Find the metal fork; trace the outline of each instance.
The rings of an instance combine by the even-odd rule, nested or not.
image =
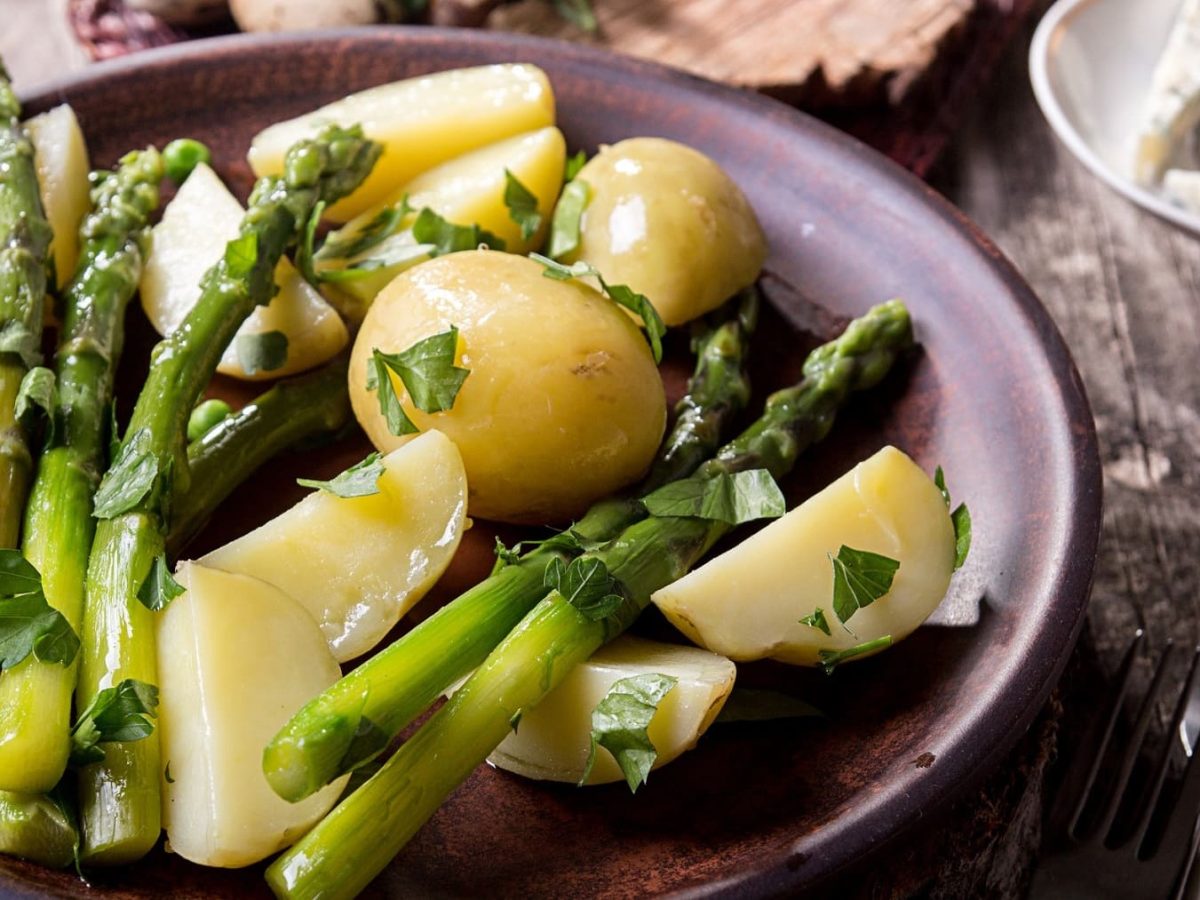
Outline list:
[[[1056,794],[1048,817],[1044,856],[1033,878],[1029,900],[1162,900],[1183,898],[1200,840],[1200,767],[1185,730],[1185,716],[1200,673],[1200,646],[1193,655],[1184,689],[1176,702],[1171,728],[1142,791],[1133,793],[1128,789],[1174,649],[1169,643],[1162,654],[1128,740],[1121,746],[1113,738],[1144,637],[1139,629],[1122,660],[1116,694],[1104,715],[1098,719],[1067,765],[1065,780]],[[1146,839],[1159,808],[1176,734],[1189,756],[1175,803],[1153,847]],[[1097,783],[1111,745],[1115,761],[1115,778]],[[1097,809],[1085,822],[1085,810]]]

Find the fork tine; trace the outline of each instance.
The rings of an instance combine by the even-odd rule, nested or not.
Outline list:
[[[1194,751],[1187,764],[1176,802],[1166,823],[1156,856],[1164,856],[1171,854],[1170,858],[1183,859],[1188,849],[1194,842],[1198,812],[1200,812],[1200,750]]]
[[[1200,673],[1200,645],[1193,654],[1184,688],[1179,695],[1168,734],[1157,760],[1145,804],[1130,840],[1135,850],[1140,849],[1156,808],[1170,763],[1175,742],[1174,738],[1179,733]]]
[[[1060,831],[1077,840],[1077,829],[1106,752],[1130,684],[1133,666],[1144,639],[1144,632],[1139,628],[1125,653],[1118,671],[1118,686],[1111,701],[1111,706],[1101,731],[1086,735],[1066,769],[1067,776],[1059,792],[1054,818],[1063,823]],[[1082,770],[1082,764],[1089,752],[1093,752],[1092,761],[1081,784],[1073,777],[1075,772]],[[1099,738],[1093,751],[1091,739],[1094,735]]]
[[[1130,779],[1131,774],[1138,757],[1164,681],[1168,663],[1173,654],[1174,646],[1168,641],[1161,655],[1150,686],[1143,700],[1133,731],[1121,757],[1115,785],[1095,835],[1100,841],[1104,841],[1112,827]]]

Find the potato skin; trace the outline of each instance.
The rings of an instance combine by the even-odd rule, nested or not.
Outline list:
[[[352,353],[348,386],[356,417],[376,447],[385,453],[407,440],[389,433],[374,392],[365,390],[367,369],[373,348],[396,353],[455,324],[460,331],[459,364],[471,370],[451,410],[429,415],[414,408],[404,392],[400,394],[405,411],[420,429],[438,428],[458,444],[467,472],[470,515],[518,523],[563,523],[582,513],[593,502],[636,480],[650,464],[665,429],[666,409],[662,382],[643,335],[620,308],[581,281],[560,282],[544,277],[542,266],[525,257],[484,250],[445,255],[407,270],[382,291],[367,314]]]
[[[596,267],[610,284],[625,284],[648,296],[667,325],[678,325],[705,314],[757,279],[767,254],[766,238],[749,203],[735,183],[713,160],[690,147],[661,138],[632,138],[604,148],[577,175],[589,185],[591,198],[583,214],[579,247],[565,258],[569,263],[582,258]]]

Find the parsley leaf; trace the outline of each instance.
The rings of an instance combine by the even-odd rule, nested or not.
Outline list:
[[[296,267],[307,281],[315,284],[318,277],[313,264],[315,235],[326,205],[325,201],[318,201],[313,208],[302,232],[300,241],[295,254],[295,263]]]
[[[656,363],[662,361],[662,338],[666,331],[666,327],[658,313],[646,296],[636,292],[626,285],[609,285],[594,266],[581,260],[569,265],[532,252],[529,257],[544,266],[543,276],[555,280],[564,281],[574,278],[595,277],[603,293],[616,303],[631,310],[640,317]]]
[[[21,381],[14,408],[16,418],[28,429],[39,414],[45,416],[48,430],[47,442],[52,441],[54,424],[53,411],[56,395],[56,378],[54,372],[46,367],[36,366],[27,370]]]
[[[26,368],[32,368],[39,365],[43,359],[37,349],[39,345],[40,337],[34,338],[29,329],[21,322],[14,319],[7,322],[0,328],[0,353],[14,353],[20,356]]]
[[[832,674],[838,664],[849,660],[891,646],[893,642],[891,635],[885,635],[874,640],[863,643],[847,649],[838,651],[823,649],[819,651],[820,664],[827,675]]]
[[[542,216],[538,210],[538,199],[509,169],[505,168],[505,189],[503,197],[510,219],[520,226],[522,239],[527,240],[535,234],[542,223]]]
[[[428,244],[433,246],[432,257],[451,253],[478,249],[482,244],[492,249],[503,251],[506,247],[505,241],[501,238],[475,224],[465,226],[451,223],[426,206],[421,210],[412,226],[412,233],[418,244]]]
[[[956,570],[962,567],[968,557],[971,545],[972,535],[972,524],[969,509],[965,503],[961,503],[951,514],[951,520],[955,531],[956,552],[954,568]]]
[[[831,630],[825,615],[824,611],[821,607],[817,607],[813,613],[798,620],[800,624],[806,625],[817,629],[823,632],[827,635],[831,635]]]
[[[554,7],[561,17],[587,33],[592,34],[598,31],[598,24],[590,0],[553,0]]]
[[[158,474],[158,460],[150,450],[151,435],[148,429],[142,428],[129,437],[121,446],[110,468],[104,477],[95,495],[93,515],[99,519],[111,519],[136,507],[150,491]]]
[[[395,242],[395,246],[387,246],[381,255],[354,262],[344,267],[323,268],[315,274],[319,281],[329,283],[345,283],[365,278],[382,269],[392,267],[407,267],[411,264],[431,258],[436,248],[430,244],[418,244]]]
[[[762,518],[776,518],[786,513],[786,501],[770,473],[765,469],[754,469],[731,474],[723,472],[711,477],[694,476],[664,485],[642,499],[642,503],[653,516],[696,517],[736,525]]]
[[[239,363],[248,375],[254,375],[260,372],[268,372],[280,369],[286,364],[288,357],[288,338],[283,332],[276,330],[259,333],[239,335],[236,339],[236,351]]]
[[[890,590],[894,577],[900,566],[898,561],[885,556],[867,551],[857,550],[842,544],[836,557],[829,555],[834,570],[833,604],[834,613],[842,623],[846,623],[858,609],[865,607],[884,596]]]
[[[586,540],[575,532],[569,529],[543,539],[518,541],[511,549],[506,547],[497,536],[494,549],[496,561],[491,574],[495,574],[506,566],[518,563],[525,553],[543,549],[563,552],[569,554],[578,554],[596,548],[600,543]]]
[[[68,665],[74,660],[79,648],[79,638],[61,613],[49,605],[43,592],[40,574],[16,549],[0,549],[0,671],[16,666],[31,654],[43,663]]]
[[[138,600],[151,611],[158,611],[164,609],[177,597],[186,591],[173,577],[166,562],[165,556],[160,554],[153,562],[137,593]]]
[[[544,577],[544,587],[556,591],[590,621],[599,621],[616,612],[624,601],[624,592],[620,582],[611,575],[603,562],[593,557],[580,557],[567,564],[557,556],[546,569]]]
[[[349,498],[373,495],[379,493],[378,481],[385,470],[380,454],[376,452],[370,454],[363,460],[328,481],[299,478],[296,482],[302,486],[322,490],[342,498]]]
[[[404,412],[389,373],[393,373],[399,378],[416,408],[427,413],[441,412],[451,408],[470,370],[454,365],[459,330],[452,325],[449,330],[421,340],[400,353],[387,354],[375,348],[368,363],[366,389],[375,391],[390,431],[395,435],[411,434],[419,430]]]
[[[564,187],[553,212],[550,235],[546,252],[549,257],[557,260],[576,249],[579,245],[582,215],[590,200],[590,186],[583,180],[577,179],[568,182]]]
[[[252,272],[258,260],[258,240],[256,232],[249,231],[228,242],[224,251],[223,260],[228,276],[237,279],[243,278]]]
[[[810,704],[791,695],[772,690],[735,687],[718,714],[714,723],[752,722],[811,717],[824,717],[824,713]]]
[[[587,162],[587,155],[585,151],[581,149],[567,159],[565,164],[564,175],[564,182],[568,183],[574,180]]]
[[[125,679],[115,686],[101,690],[79,717],[71,732],[71,747],[70,760],[73,765],[81,766],[101,761],[105,758],[104,750],[97,745],[102,743],[136,741],[149,736],[154,730],[153,718],[157,716],[158,690],[154,685],[132,679]]]
[[[343,236],[344,229],[332,233],[315,256],[320,259],[335,258],[345,258],[357,256],[373,248],[398,231],[406,217],[413,211],[405,195],[400,204],[386,207],[359,229]]]
[[[958,570],[965,562],[969,554],[972,538],[972,524],[969,509],[965,503],[961,503],[950,514],[955,536],[955,555],[954,570]],[[943,468],[939,465],[935,470],[934,482],[942,494],[948,510],[951,506],[951,496],[946,486]]]
[[[586,783],[594,766],[597,748],[602,746],[611,754],[621,769],[632,792],[645,782],[658,754],[648,735],[648,728],[660,702],[678,681],[674,677],[657,673],[646,673],[617,680],[593,711],[591,719],[591,740],[587,762],[579,784]]]

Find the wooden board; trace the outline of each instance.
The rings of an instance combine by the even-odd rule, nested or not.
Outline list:
[[[892,106],[902,103],[943,55],[962,39],[977,0],[744,0],[735,4],[719,0],[595,0],[594,7],[600,29],[592,36],[558,16],[548,14],[546,0],[525,0],[493,10],[486,27],[584,42],[681,68],[703,77],[759,90],[808,108],[885,103]]]

